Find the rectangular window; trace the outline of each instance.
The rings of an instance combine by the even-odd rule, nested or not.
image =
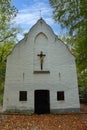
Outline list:
[[[59,101],[64,100],[64,91],[58,91],[57,94],[57,100]]]
[[[27,101],[27,91],[20,91],[19,94],[19,101]]]

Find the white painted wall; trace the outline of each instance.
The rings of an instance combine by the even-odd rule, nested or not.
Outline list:
[[[46,89],[50,91],[50,108],[51,110],[60,109],[64,109],[75,108],[79,109],[79,99],[78,92],[77,77],[76,72],[75,59],[73,55],[70,52],[65,44],[60,40],[57,37],[53,32],[51,28],[43,21],[45,20],[40,19],[31,29],[26,37],[16,45],[12,52],[8,57],[7,60],[6,75],[5,86],[4,95],[3,110],[5,111],[9,109],[30,110],[34,111],[34,90],[42,89]],[[48,74],[35,74],[32,72],[36,71],[40,71],[40,64],[39,57],[37,56],[42,50],[46,55],[44,61],[43,70],[46,71],[50,71],[50,73]],[[28,93],[28,101],[24,102],[19,101],[19,91],[27,91]],[[65,93],[65,100],[63,101],[57,101],[57,91],[64,91]]]

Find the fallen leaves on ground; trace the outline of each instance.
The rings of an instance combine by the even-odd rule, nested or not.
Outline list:
[[[83,104],[80,104],[80,111],[83,112],[87,113],[87,103]]]
[[[28,115],[0,115],[0,130],[87,130],[87,114],[73,114],[63,115],[50,114],[46,115],[30,115],[32,116]]]

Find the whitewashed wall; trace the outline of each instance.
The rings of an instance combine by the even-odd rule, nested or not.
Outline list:
[[[26,37],[16,45],[12,52],[8,57],[7,59],[6,78],[5,85],[4,98],[3,109],[4,111],[10,109],[29,110],[34,111],[34,90],[41,89],[45,89],[50,91],[50,108],[52,112],[54,112],[60,109],[73,109],[71,110],[78,109],[79,111],[79,99],[78,92],[77,77],[76,72],[75,59],[73,55],[70,52],[65,44],[60,40],[57,37],[53,32],[51,28],[43,21],[45,20],[40,19],[31,29]],[[50,73],[46,74],[35,74],[32,72],[36,71],[40,71],[40,64],[39,57],[37,56],[42,50],[45,55],[43,69],[45,71],[50,71]],[[28,97],[27,101],[23,102],[19,101],[19,91],[27,91],[28,93]],[[57,101],[57,91],[64,91],[65,93],[65,100],[63,101]]]

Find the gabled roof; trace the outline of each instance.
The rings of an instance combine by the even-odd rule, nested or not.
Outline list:
[[[37,23],[33,25],[29,31],[22,40],[19,41],[17,45],[16,43],[16,45],[13,49],[13,51],[15,47],[19,45],[23,42],[25,42],[28,37],[28,36],[37,25],[40,26],[38,25],[44,24],[52,34],[52,36],[53,34],[55,38],[59,40],[67,47],[68,51],[70,51],[71,54],[73,55],[69,48],[68,47],[62,40],[58,38],[58,37],[54,32],[52,28],[48,25],[42,17],[36,22]],[[11,53],[10,52],[10,54],[11,54]]]

